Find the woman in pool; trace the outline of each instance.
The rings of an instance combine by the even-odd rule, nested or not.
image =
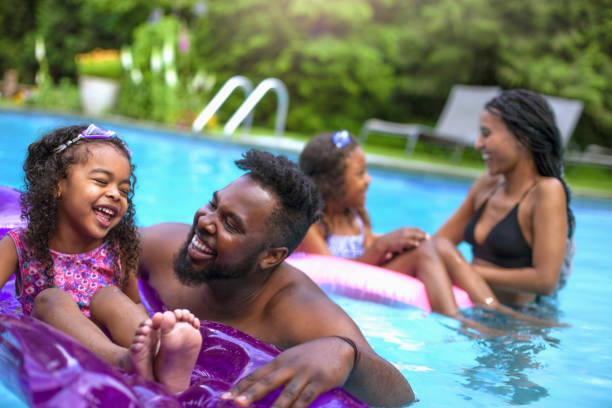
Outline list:
[[[534,91],[520,90],[506,90],[487,103],[480,117],[480,135],[474,147],[482,152],[488,171],[474,183],[463,203],[438,231],[428,247],[433,246],[444,264],[444,270],[428,270],[435,277],[431,277],[447,284],[451,281],[468,292],[473,301],[503,311],[509,309],[501,304],[518,305],[536,300],[539,295],[549,295],[563,284],[569,272],[573,244],[574,218],[570,205],[570,192],[563,177],[562,150],[559,131],[556,125],[553,111],[545,99]],[[440,312],[451,315],[457,314],[457,307],[449,291],[427,291],[441,306]],[[470,265],[455,248],[463,239],[472,245],[473,261]]]

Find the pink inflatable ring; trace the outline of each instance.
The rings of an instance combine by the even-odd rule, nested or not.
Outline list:
[[[424,285],[421,281],[410,276],[386,269],[350,260],[324,255],[307,255],[298,253],[291,256],[287,261],[293,266],[303,271],[317,284],[328,291],[356,299],[386,304],[408,304],[418,307],[431,312],[431,308]],[[456,302],[459,307],[472,307],[473,303],[465,291],[457,287],[453,287]]]

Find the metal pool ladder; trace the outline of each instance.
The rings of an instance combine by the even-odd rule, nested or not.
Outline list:
[[[244,133],[248,133],[251,127],[253,118],[253,112],[257,104],[270,90],[274,91],[277,96],[277,108],[275,126],[275,136],[282,136],[285,128],[289,99],[287,90],[283,82],[275,78],[267,78],[260,82],[254,90],[251,81],[247,78],[242,76],[234,76],[227,81],[206,106],[194,121],[192,127],[193,132],[200,132],[236,88],[241,87],[245,91],[246,99],[234,113],[225,125],[223,131],[225,139],[231,136],[242,123]]]

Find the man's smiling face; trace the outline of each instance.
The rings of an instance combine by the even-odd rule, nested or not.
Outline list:
[[[272,230],[267,223],[277,203],[277,198],[264,189],[248,175],[244,175],[213,194],[211,201],[196,212],[191,232],[186,242],[175,260],[175,271],[182,283],[195,285],[212,280],[233,279],[245,276],[256,270],[260,259],[270,240],[268,234]]]

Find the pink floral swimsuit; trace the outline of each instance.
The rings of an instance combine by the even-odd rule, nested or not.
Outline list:
[[[64,254],[50,249],[51,258],[53,259],[54,278],[52,287],[58,288],[70,294],[74,299],[83,313],[89,317],[89,305],[91,298],[99,288],[111,285],[119,286],[114,274],[119,272],[121,267],[118,246],[114,246],[109,242],[104,242],[102,245],[86,253],[72,254]],[[32,311],[35,297],[43,290],[49,287],[48,280],[39,261],[28,256],[28,251],[25,242],[25,229],[16,229],[8,232],[15,243],[17,249],[19,266],[19,274],[16,273],[16,295],[22,305],[24,315],[30,315]]]

